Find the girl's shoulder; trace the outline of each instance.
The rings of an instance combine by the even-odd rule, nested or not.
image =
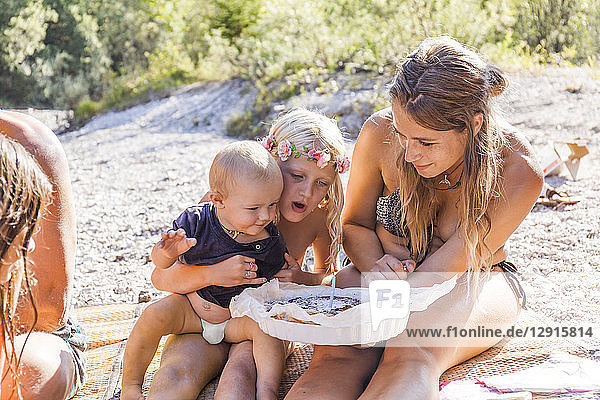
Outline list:
[[[277,227],[284,235],[284,239],[287,235],[287,241],[291,238],[299,239],[302,238],[301,242],[308,241],[312,242],[323,230],[327,230],[327,209],[318,207],[302,220],[298,222],[292,223],[283,219],[278,222]]]
[[[288,249],[291,255],[298,260],[302,260],[306,250],[318,237],[328,233],[327,228],[327,223],[326,219],[327,215],[326,210],[317,208],[300,222],[292,223],[284,219],[280,219],[277,226],[285,241]]]

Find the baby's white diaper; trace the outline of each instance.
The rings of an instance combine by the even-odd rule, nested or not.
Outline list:
[[[223,322],[218,324],[213,324],[202,319],[201,322],[203,330],[202,335],[206,341],[210,344],[218,344],[222,341],[224,337],[226,324],[229,320]]]

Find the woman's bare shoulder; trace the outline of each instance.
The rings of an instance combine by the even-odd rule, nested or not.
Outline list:
[[[503,159],[504,163],[503,170],[503,177],[506,185],[514,185],[530,187],[533,192],[539,193],[540,186],[543,182],[543,173],[536,156],[531,145],[524,136],[518,130],[512,130],[505,133],[506,143],[503,153]]]
[[[360,136],[367,136],[371,140],[384,143],[391,143],[394,137],[392,128],[390,130],[390,125],[392,122],[392,115],[391,108],[389,107],[373,113],[365,122],[361,131]]]
[[[506,167],[513,165],[527,168],[541,173],[541,169],[532,146],[522,133],[517,130],[505,132],[506,143],[503,155]]]
[[[375,113],[368,118],[365,122],[356,143],[355,150],[360,149],[361,161],[376,162],[380,170],[384,170],[387,165],[395,165],[399,152],[399,142],[397,137],[391,128],[392,118],[391,108],[386,108]]]
[[[40,155],[43,158],[52,158],[62,156],[62,147],[58,139],[51,129],[35,118],[29,115],[23,113],[10,111],[0,110],[0,129],[4,134],[20,143],[24,147],[31,153]],[[37,157],[39,163],[41,158]]]

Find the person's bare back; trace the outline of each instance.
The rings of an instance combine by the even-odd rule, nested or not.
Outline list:
[[[0,132],[20,144],[33,156],[49,179],[53,187],[52,200],[45,213],[38,223],[38,231],[33,238],[37,246],[29,257],[31,264],[29,268],[36,282],[31,288],[37,312],[37,321],[29,300],[23,297],[19,301],[17,312],[21,326],[20,335],[33,329],[34,333],[29,336],[21,361],[22,368],[30,372],[23,378],[23,398],[43,398],[63,399],[72,397],[77,389],[81,387],[85,372],[81,352],[85,345],[85,338],[82,331],[68,320],[68,313],[76,250],[76,223],[67,158],[58,139],[51,130],[35,118],[21,113],[0,110]],[[16,343],[22,347],[26,334],[16,338]],[[47,349],[45,354],[40,353],[40,349]],[[10,384],[5,379],[1,386]]]

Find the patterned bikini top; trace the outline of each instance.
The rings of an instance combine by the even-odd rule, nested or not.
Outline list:
[[[399,224],[399,217],[398,213],[399,209],[399,189],[397,189],[389,195],[378,197],[376,205],[376,221],[383,226],[387,231],[396,236],[403,237],[408,237],[406,227],[401,227]]]
[[[429,249],[432,240],[434,224],[430,225],[430,232],[427,247],[427,252],[424,254],[417,260],[413,254],[409,232],[407,226],[399,226],[399,188],[387,196],[382,196],[377,199],[376,206],[376,221],[380,224],[390,233],[399,237],[406,237],[408,240],[407,246],[411,254],[411,258],[417,262],[417,266],[424,261]]]

